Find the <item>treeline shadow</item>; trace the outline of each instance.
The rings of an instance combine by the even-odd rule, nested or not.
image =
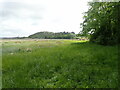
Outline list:
[[[83,45],[90,44],[90,42],[78,42],[74,43],[71,43],[71,45]]]

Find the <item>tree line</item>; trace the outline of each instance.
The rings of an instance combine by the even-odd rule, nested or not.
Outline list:
[[[43,39],[72,39],[77,35],[73,32],[64,32],[66,31],[62,32],[53,33],[55,32],[42,31],[44,32],[38,32],[29,36],[28,38],[36,39],[34,38]]]
[[[80,33],[80,35],[82,35],[86,36],[90,38],[90,42],[92,42],[104,45],[112,45],[119,44],[120,42],[120,13],[119,15],[120,11],[120,3],[118,2],[90,2],[89,4],[89,8],[87,12],[84,13],[84,22],[80,24],[83,28],[83,29]]]

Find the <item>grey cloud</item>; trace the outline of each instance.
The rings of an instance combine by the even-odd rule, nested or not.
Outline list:
[[[19,13],[20,10],[22,10],[26,9],[33,13],[33,15],[26,17],[25,18],[40,19],[42,19],[42,16],[41,15],[37,15],[38,11],[40,12],[45,9],[41,7],[40,8],[33,6],[28,5],[23,3],[13,2],[2,2],[4,3],[0,3],[0,7],[1,5],[0,10],[0,18],[6,19],[13,18],[22,18],[25,16],[20,16]]]
[[[23,35],[23,36],[27,34],[24,30],[16,29],[5,29],[0,31],[3,33],[0,33],[0,37],[5,37],[14,36],[18,36]]]
[[[15,16],[13,17],[17,16],[17,15],[16,11],[20,9],[21,7],[20,3],[12,2],[4,2],[0,4],[2,6],[0,10],[0,13],[1,17],[5,18],[6,17],[10,18],[11,16]]]
[[[11,32],[15,34],[17,34],[19,31],[19,33],[24,32],[23,30],[13,29],[5,29],[0,31],[6,33]]]
[[[43,19],[43,17],[39,16],[32,15],[31,18],[35,20],[39,19]]]

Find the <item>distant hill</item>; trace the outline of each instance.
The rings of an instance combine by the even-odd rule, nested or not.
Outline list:
[[[71,39],[75,37],[77,35],[73,32],[60,32],[56,33],[44,31],[43,32],[39,32],[31,35],[27,37],[29,38],[36,39],[34,38],[43,39]]]

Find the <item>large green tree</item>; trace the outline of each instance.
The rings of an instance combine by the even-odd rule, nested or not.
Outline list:
[[[118,2],[91,2],[93,3],[89,3],[90,8],[89,8],[88,12],[85,13],[84,18],[84,22],[82,24],[83,27],[82,34],[86,35],[90,35],[90,42],[93,42],[104,45],[112,45],[117,44],[119,43],[120,33],[119,26],[120,26],[119,22],[120,24],[120,18],[119,14],[120,10],[120,3]]]

